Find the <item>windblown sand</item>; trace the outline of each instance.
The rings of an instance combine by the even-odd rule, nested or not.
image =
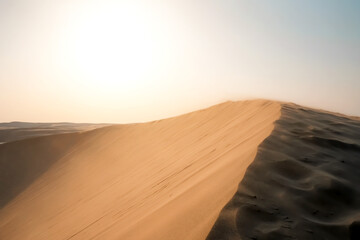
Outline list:
[[[164,120],[141,124],[121,125],[106,127],[82,133],[73,133],[34,138],[2,144],[0,146],[0,207],[0,239],[10,240],[74,239],[205,239],[224,205],[232,198],[248,166],[253,160],[257,152],[257,147],[273,130],[273,124],[280,116],[280,103],[257,100],[256,101],[228,102],[203,110]]]

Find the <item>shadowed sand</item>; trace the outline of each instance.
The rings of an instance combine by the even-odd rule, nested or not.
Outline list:
[[[283,104],[280,119],[276,122],[274,132],[260,145],[258,153],[254,161],[249,167],[232,200],[225,206],[210,233],[207,239],[242,240],[252,239],[256,240],[301,239],[305,240],[360,239],[360,119],[322,111],[301,107],[294,104]]]
[[[20,194],[17,191],[0,211],[0,239],[37,239],[167,239],[205,239],[223,206],[231,199],[248,166],[255,157],[258,145],[273,131],[273,122],[280,117],[280,104],[275,102],[256,100],[240,102],[228,102],[203,110],[164,120],[147,123],[112,126],[81,133],[75,133],[30,139],[0,145],[1,179],[8,184],[0,189],[24,189]],[[23,174],[31,176],[22,178]]]

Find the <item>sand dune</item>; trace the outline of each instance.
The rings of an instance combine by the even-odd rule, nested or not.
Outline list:
[[[360,239],[360,119],[291,104],[260,100],[239,102],[227,102],[210,108],[171,118],[147,123],[109,126],[89,131],[45,136],[0,144],[0,239],[131,239],[258,239]]]
[[[0,214],[0,239],[12,240],[43,239],[205,239],[223,206],[231,199],[248,166],[254,159],[258,146],[273,130],[273,122],[280,117],[280,103],[257,100],[256,101],[228,102],[203,110],[168,119],[141,124],[122,125],[106,127],[86,132],[48,136],[7,143],[0,145],[1,183],[1,200],[3,204]]]
[[[325,240],[336,239],[360,239],[360,119],[302,107],[292,104],[282,104],[281,117],[276,123],[274,131],[260,146],[259,151],[254,161],[250,166],[231,201],[225,206],[210,233],[207,239],[258,239],[304,239]]]

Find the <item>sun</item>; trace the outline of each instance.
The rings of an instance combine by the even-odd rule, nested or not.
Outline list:
[[[88,81],[100,83],[106,82],[126,84],[128,86],[132,84],[137,84],[150,75],[156,64],[159,64],[163,40],[159,38],[158,30],[160,24],[148,9],[143,6],[129,3],[114,3],[110,4],[93,5],[82,12],[78,12],[76,19],[72,24],[68,36],[68,44],[66,50],[72,63],[74,68]]]

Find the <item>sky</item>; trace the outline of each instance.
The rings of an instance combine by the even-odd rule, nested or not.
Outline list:
[[[93,122],[122,123],[149,121],[168,117],[199,109],[229,100],[239,100],[259,98],[293,102],[298,104],[347,114],[360,116],[360,1],[354,0],[271,0],[162,0],[130,0],[126,1],[104,0],[0,0],[0,122],[15,121],[48,122]]]

